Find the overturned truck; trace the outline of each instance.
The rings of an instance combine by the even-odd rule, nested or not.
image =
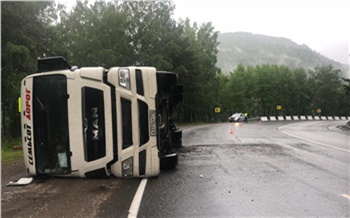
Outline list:
[[[161,169],[168,169],[173,168],[177,165],[178,159],[176,149],[182,146],[182,132],[175,125],[176,117],[175,106],[182,101],[183,86],[177,84],[177,74],[170,72],[158,71],[153,67],[114,67],[107,69],[100,67],[71,67],[61,56],[38,59],[38,73],[27,76],[22,80],[19,107],[21,112],[22,138],[25,166],[30,175],[46,175],[80,177],[106,177],[111,175],[122,178],[145,177],[151,177],[158,176]]]

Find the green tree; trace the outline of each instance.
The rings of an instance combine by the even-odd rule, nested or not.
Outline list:
[[[231,111],[227,104],[226,87],[228,83],[229,79],[229,77],[222,73],[220,69],[216,75],[216,78],[212,81],[213,85],[214,93],[213,93],[216,98],[215,97],[214,105],[220,107],[221,111],[221,114],[217,115],[216,114],[216,118],[222,120],[220,121],[224,121],[228,118],[227,117],[231,115]]]
[[[191,24],[190,20],[187,19],[180,22],[179,27],[183,29],[179,42],[180,45],[184,45],[181,55],[177,62],[178,66],[175,71],[179,73],[180,83],[184,84],[185,90],[184,97],[184,103],[179,109],[184,113],[182,118],[184,122],[204,121],[209,121],[215,118],[214,108],[217,96],[216,95],[215,80],[218,70],[215,65],[216,63],[217,43],[217,33],[211,23],[202,24],[199,28],[196,23]]]
[[[36,71],[36,58],[44,56],[64,56],[72,64],[80,66],[103,66],[148,65],[154,66],[158,69],[176,72],[179,74],[179,82],[185,86],[184,103],[179,107],[181,122],[208,121],[215,119],[214,106],[222,106],[228,111],[230,107],[224,105],[224,92],[227,86],[228,77],[221,74],[219,69],[215,66],[217,59],[218,34],[211,23],[206,23],[199,25],[192,23],[187,19],[176,22],[172,17],[175,6],[172,2],[165,1],[151,2],[114,1],[110,2],[97,2],[90,4],[86,1],[78,1],[71,11],[67,12],[64,6],[56,3],[40,2],[8,2],[2,4],[2,61],[3,125],[9,131],[13,125],[19,126],[19,114],[13,113],[17,106],[16,99],[19,94],[20,80],[25,76]],[[251,73],[239,74],[235,75],[245,83],[240,88],[249,87],[243,95],[243,102],[236,107],[246,109],[251,105],[256,106],[256,100],[252,99],[248,93],[255,94],[255,86],[248,82],[256,80],[255,69]],[[4,81],[13,81],[5,84]],[[15,25],[19,28],[11,28]],[[31,21],[29,26],[27,20]]]
[[[20,94],[20,83],[22,78],[28,74],[36,72],[36,58],[40,56],[48,50],[47,43],[49,40],[46,34],[49,30],[49,24],[42,17],[49,16],[45,10],[52,4],[48,2],[1,2],[1,56],[2,58],[1,83],[2,103],[1,101],[2,113],[2,134],[9,136],[16,136],[20,134],[20,118],[17,107],[17,99]]]
[[[310,79],[310,85],[312,89],[314,101],[314,110],[319,107],[322,111],[322,115],[336,115],[337,111],[342,107],[339,101],[339,96],[344,95],[343,89],[339,76],[340,69],[333,69],[332,65],[327,66],[317,67],[311,72],[312,76]]]
[[[342,80],[343,80],[345,84],[343,85],[344,87],[344,91],[346,95],[350,96],[350,79],[342,78]]]
[[[292,71],[287,67],[282,65],[273,65],[265,64],[265,65],[253,67],[245,67],[242,65],[238,65],[236,69],[231,73],[228,80],[224,86],[224,94],[227,98],[222,98],[224,106],[230,109],[231,113],[242,111],[247,112],[252,116],[266,116],[304,114],[309,110],[310,104],[310,95],[305,70],[300,68]],[[278,111],[276,108],[277,104],[282,106],[282,110]]]
[[[245,109],[245,98],[246,92],[245,94],[246,89],[245,84],[246,86],[246,82],[244,76],[246,72],[246,68],[242,65],[238,65],[236,69],[230,74],[228,86],[226,89],[227,103],[227,104],[230,109],[231,113],[238,112],[243,112],[241,111]]]
[[[180,48],[177,44],[177,37],[178,39],[176,23],[171,17],[175,7],[172,2],[138,2],[126,1],[122,6],[128,17],[126,31],[127,35],[130,39],[135,55],[134,65],[151,65],[164,70],[172,70],[174,67],[172,61],[173,56],[179,55],[180,51]]]
[[[120,6],[116,5],[111,2],[106,3],[106,2],[101,1],[89,6],[87,2],[78,2],[69,15],[63,19],[56,27],[57,34],[60,35],[59,43],[64,49],[64,55],[69,62],[79,66],[112,66],[130,64],[131,60],[125,57],[130,57],[131,48],[125,36],[126,21],[126,17],[122,11]]]
[[[258,87],[257,88],[257,101],[259,105],[259,114],[261,115],[265,115],[269,116],[272,115],[276,115],[276,105],[281,103],[280,102],[279,90],[275,87],[279,87],[278,75],[277,73],[278,69],[277,65],[263,65],[261,66],[256,66],[257,80]]]
[[[289,112],[290,115],[305,115],[312,114],[311,105],[312,101],[311,100],[310,93],[310,89],[308,85],[308,80],[307,75],[304,69],[302,68],[297,68],[299,69],[295,69],[292,73],[292,85],[289,89],[293,91],[293,95],[289,104],[291,108]]]

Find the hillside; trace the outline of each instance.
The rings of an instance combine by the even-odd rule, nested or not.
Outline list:
[[[308,69],[312,69],[316,66],[331,65],[335,68],[343,70],[342,77],[347,70],[347,66],[332,60],[312,50],[306,45],[300,45],[287,38],[274,37],[243,32],[236,32],[234,33],[220,33],[218,37],[219,46],[218,47],[218,55],[217,66],[226,74],[233,70],[239,64],[246,66],[253,66],[265,64],[269,64],[286,65],[293,69],[300,67]]]

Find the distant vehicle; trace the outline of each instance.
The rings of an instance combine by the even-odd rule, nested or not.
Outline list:
[[[229,117],[229,122],[243,122],[245,121],[245,117],[244,114],[240,113],[236,113],[232,115]]]

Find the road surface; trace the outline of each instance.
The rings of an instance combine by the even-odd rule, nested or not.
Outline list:
[[[183,147],[179,151],[179,164],[175,170],[165,171],[157,178],[148,179],[142,197],[141,203],[136,213],[138,217],[210,217],[245,216],[309,216],[350,217],[350,170],[349,132],[343,132],[335,127],[345,122],[333,121],[309,121],[307,122],[276,122],[228,123],[183,127]],[[9,187],[5,184],[26,175],[22,161],[10,165],[2,166],[2,217],[127,217],[136,192],[142,179],[80,179],[52,178],[36,179],[31,185],[20,187]]]
[[[331,131],[327,128],[336,126],[340,122],[302,122],[289,124],[283,123],[259,123],[237,124],[229,123],[196,127],[185,130],[180,164],[175,171],[163,173],[158,179],[149,179],[139,213],[139,217],[219,217],[242,216],[311,216],[350,217],[350,188],[349,184],[350,166],[349,150],[345,145],[349,143],[349,134],[336,131]],[[329,138],[325,144],[334,140],[341,143],[340,147],[347,149],[347,152],[311,143],[303,138],[310,135],[316,140],[318,135],[323,142],[324,137]],[[303,133],[301,137],[295,138],[288,135],[292,133],[297,136],[299,127]]]

